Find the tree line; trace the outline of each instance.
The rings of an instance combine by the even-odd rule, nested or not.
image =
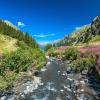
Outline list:
[[[25,32],[27,33],[25,33],[18,29],[16,29],[13,27],[12,27],[5,22],[1,19],[0,20],[0,34],[3,34],[11,37],[14,38],[18,39],[19,41],[23,41],[29,46],[33,48],[37,48],[38,46],[38,45],[34,39],[28,34],[30,33]]]

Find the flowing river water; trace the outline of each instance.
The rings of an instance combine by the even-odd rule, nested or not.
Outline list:
[[[37,76],[33,76],[33,80],[25,82],[23,85],[22,84],[18,90],[14,89],[14,93],[7,95],[2,96],[0,100],[94,100],[96,99],[91,96],[85,93],[83,89],[80,90],[79,94],[76,93],[76,91],[75,80],[73,78],[74,76],[75,75],[70,73],[69,75],[67,72],[67,65],[62,61],[56,60],[58,59],[51,58],[50,60],[49,58],[47,65],[42,68],[39,73],[41,73]]]

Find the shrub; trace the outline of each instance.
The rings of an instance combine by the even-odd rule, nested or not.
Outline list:
[[[45,51],[47,51],[52,48],[52,44],[47,44],[45,47]]]
[[[31,57],[30,58],[28,54],[20,50],[18,51],[6,56],[5,57],[2,62],[1,65],[1,72],[3,72],[7,70],[9,70],[17,72],[22,71],[26,71],[27,70],[27,66],[28,68],[29,66],[32,62],[32,58]]]
[[[66,59],[71,60],[75,60],[79,57],[79,53],[77,49],[75,48],[67,48],[64,53]]]
[[[1,73],[2,73],[7,70],[14,71],[18,73],[23,71],[27,71],[27,68],[33,63],[37,64],[33,67],[38,66],[36,65],[42,62],[45,62],[46,60],[44,54],[39,48],[35,49],[33,49],[29,47],[28,46],[25,50],[24,46],[23,48],[19,48],[17,51],[10,54],[9,53],[5,55],[4,59],[2,60],[0,69]]]
[[[33,49],[33,48],[26,46],[23,42],[19,42],[20,44],[19,49],[17,49],[17,51],[10,53],[5,52],[7,53],[5,53],[3,59],[0,64],[0,90],[4,90],[12,87],[17,77],[17,75],[21,74],[20,73],[20,72],[24,72],[28,73],[25,71],[27,71],[29,67],[39,67],[39,68],[43,66],[46,62],[46,59],[44,53],[38,48]]]
[[[14,81],[16,80],[17,74],[11,71],[4,73],[3,76],[0,76],[0,91],[3,91],[10,88],[14,85]]]
[[[57,49],[55,48],[51,48],[47,51],[47,55],[50,56],[56,57],[59,53],[54,51]]]
[[[96,62],[94,58],[83,58],[75,60],[74,60],[72,64],[74,68],[78,69],[80,72],[80,70],[89,69],[94,66],[95,66]]]

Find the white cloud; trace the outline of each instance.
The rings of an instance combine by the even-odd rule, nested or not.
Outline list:
[[[19,21],[18,24],[19,28],[20,26],[23,27],[26,25],[24,23]]]
[[[76,27],[75,30],[78,30],[82,27]]]
[[[35,34],[32,36],[43,38],[50,36],[54,36],[56,34],[50,33],[52,34]]]

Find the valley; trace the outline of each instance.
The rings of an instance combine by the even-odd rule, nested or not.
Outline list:
[[[0,20],[0,100],[99,100],[100,98],[100,16],[98,16],[88,25],[86,25],[71,33],[58,41],[50,43],[45,46],[42,46],[37,43],[34,38],[29,35],[29,33],[22,32],[22,31],[12,24],[9,24],[8,21]]]

